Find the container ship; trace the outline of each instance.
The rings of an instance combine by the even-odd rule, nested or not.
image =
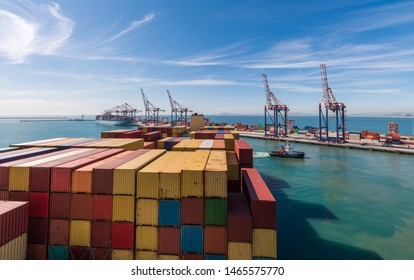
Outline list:
[[[277,258],[276,219],[276,201],[257,170],[253,165],[253,148],[244,140],[240,140],[238,132],[232,127],[197,127],[193,130],[185,126],[172,127],[156,126],[141,129],[103,131],[100,139],[86,138],[58,138],[11,145],[11,149],[0,152],[0,255],[0,259],[81,260],[239,260],[268,259],[273,260]]]
[[[99,124],[111,126],[132,126],[136,121],[136,115],[139,111],[128,104],[126,103],[117,106],[105,111],[100,115],[96,115],[96,120]]]

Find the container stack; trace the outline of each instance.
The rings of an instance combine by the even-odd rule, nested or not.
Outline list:
[[[252,246],[253,246],[252,255],[254,259],[277,259],[276,250],[277,252],[276,243],[276,201],[256,168],[241,168],[242,177],[242,185],[243,191],[246,195],[252,218],[253,235]]]
[[[152,260],[159,259],[164,260],[272,259],[276,259],[276,202],[257,170],[253,168],[253,150],[246,141],[237,139],[231,130],[205,130],[216,135],[211,139],[189,139],[171,137],[158,141],[156,149],[135,149],[144,139],[113,139],[63,138],[19,144],[29,148],[0,153],[0,200],[28,201],[27,228],[27,255],[27,259],[47,259]],[[119,136],[129,131],[123,131],[108,136]],[[162,131],[148,132],[159,136]],[[223,135],[222,139],[214,139],[218,135]]]
[[[26,260],[27,251],[28,223],[29,206],[27,202],[0,201],[0,260]]]
[[[204,208],[204,258],[213,260],[226,259],[227,257],[227,212],[228,208],[227,201],[227,158],[226,151],[214,151],[213,149],[210,153],[205,169]]]

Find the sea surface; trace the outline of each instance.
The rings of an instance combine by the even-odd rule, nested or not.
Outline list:
[[[268,156],[267,151],[278,148],[282,143],[272,140],[246,139],[254,149],[254,166],[259,170],[277,201],[277,238],[279,259],[407,259],[414,260],[414,156],[356,150],[295,143],[293,148],[306,152],[306,158],[302,160],[273,158]],[[0,147],[6,147],[10,144],[59,137],[100,137],[100,132],[119,128],[103,126],[91,121],[55,121],[21,122],[17,120],[0,119]],[[353,121],[348,117],[348,123],[355,130],[365,129],[386,133],[388,121],[397,121],[400,125],[402,133],[411,134],[411,119],[365,118],[357,118]],[[252,124],[260,123],[261,117],[220,116],[212,116],[209,120],[232,123],[237,122]],[[315,125],[316,117],[297,117],[298,126]]]

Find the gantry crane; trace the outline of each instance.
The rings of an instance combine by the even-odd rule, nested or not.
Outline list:
[[[151,125],[149,124],[158,125],[159,123],[159,112],[165,112],[165,110],[163,110],[153,104],[149,101],[148,100],[143,91],[143,89],[141,89],[141,91],[144,103],[145,110],[144,123],[146,125]]]
[[[263,81],[266,98],[266,103],[264,107],[265,131],[265,136],[272,136],[277,137],[282,136],[286,137],[287,135],[288,122],[287,113],[289,110],[286,105],[284,105],[276,98],[274,94],[270,91],[266,74],[262,74]],[[268,124],[267,118],[269,117],[270,123],[273,126],[274,134],[268,133],[266,128]],[[279,128],[283,127],[283,131],[280,135]],[[279,122],[279,115],[280,117],[282,122]]]
[[[327,73],[326,68],[326,64],[320,64],[321,74],[321,78],[322,82],[323,94],[322,98],[319,104],[319,140],[321,141],[336,142],[340,143],[345,141],[345,104],[337,101],[335,96],[328,84]],[[335,120],[335,134],[332,138],[329,134],[329,112],[331,111],[336,115],[330,117]],[[324,131],[325,135],[322,135]]]
[[[188,108],[185,107],[174,100],[173,100],[169,91],[168,89],[167,91],[171,107],[171,122],[172,126],[174,126],[178,125],[178,124],[187,126],[188,122],[187,113],[189,113],[194,112]]]

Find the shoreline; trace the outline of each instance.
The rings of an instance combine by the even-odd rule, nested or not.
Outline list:
[[[297,143],[326,146],[332,147],[336,147],[350,149],[356,149],[368,151],[386,152],[391,153],[401,154],[414,155],[414,145],[409,145],[401,144],[399,145],[393,144],[389,147],[383,147],[384,142],[380,142],[377,140],[367,140],[363,139],[359,141],[346,140],[346,143],[341,144],[330,142],[320,142],[314,137],[294,135],[290,135],[286,137],[276,138],[274,137],[264,136],[264,133],[252,132],[243,132],[239,132],[240,137],[268,140],[277,141],[288,141]]]

